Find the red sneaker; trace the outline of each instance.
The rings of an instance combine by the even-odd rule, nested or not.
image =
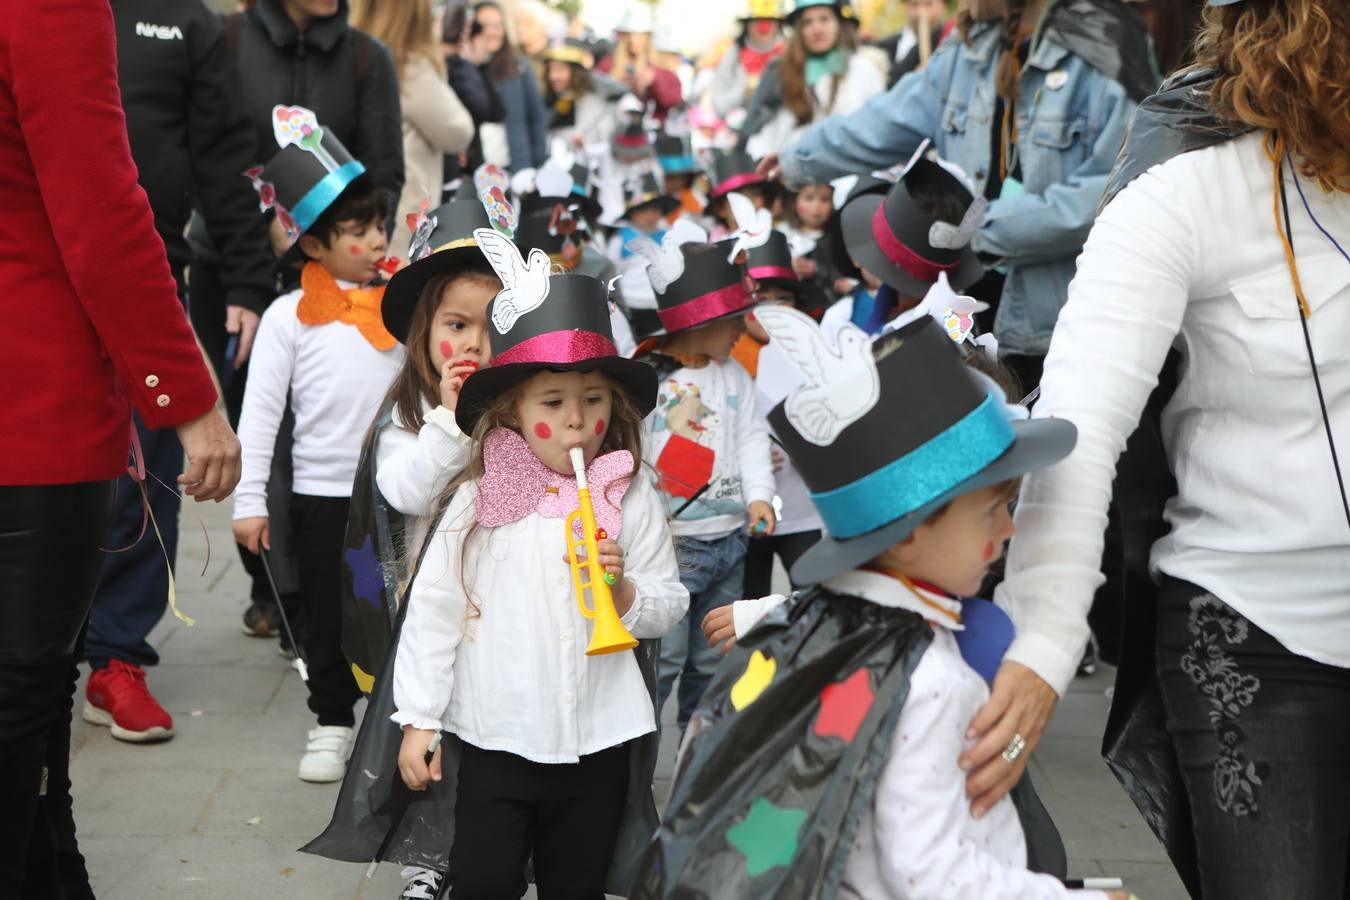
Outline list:
[[[129,742],[152,742],[168,740],[174,735],[172,717],[165,711],[148,690],[145,681],[145,671],[140,667],[113,659],[106,668],[93,671],[87,683],[86,700],[82,715],[84,720],[93,724],[111,727],[112,737]]]

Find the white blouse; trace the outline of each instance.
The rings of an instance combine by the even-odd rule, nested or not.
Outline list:
[[[1006,577],[996,596],[1015,620],[1018,636],[1007,656],[1034,669],[1061,694],[1073,676],[1087,633],[1086,618],[1100,575],[1104,528],[1117,458],[1134,429],[1170,347],[1177,346],[1185,357],[1180,384],[1162,416],[1162,435],[1180,490],[1164,511],[1172,533],[1153,547],[1152,568],[1210,591],[1296,653],[1333,665],[1350,668],[1350,539],[1307,355],[1293,287],[1273,215],[1273,169],[1259,133],[1179,156],[1149,170],[1109,202],[1092,228],[1053,336],[1035,416],[1067,418],[1079,428],[1078,446],[1066,460],[1025,480]],[[1350,264],[1311,221],[1285,168],[1285,180],[1299,273],[1312,312],[1308,325],[1343,467],[1350,460]],[[1300,181],[1315,218],[1345,246],[1350,246],[1350,194],[1325,194],[1308,178]]]
[[[1057,878],[1028,871],[1025,836],[1012,800],[1005,796],[980,819],[973,818],[965,791],[966,775],[958,767],[959,756],[974,743],[964,737],[971,721],[990,696],[986,683],[961,657],[953,631],[961,629],[944,618],[933,626],[934,637],[910,677],[909,690],[869,807],[862,819],[844,871],[841,896],[869,900],[993,900],[1033,898],[1106,898],[1099,890],[1069,890]],[[825,582],[827,589],[884,606],[908,609],[932,620],[936,608],[958,613],[960,602],[922,590],[926,605],[896,578],[857,569]],[[783,597],[734,603],[733,618],[738,638]]]
[[[460,557],[466,531],[473,522],[477,482],[459,489],[437,527],[414,582],[395,667],[393,722],[423,729],[445,729],[478,748],[509,752],[539,763],[569,763],[656,730],[652,700],[632,652],[586,657],[591,625],[581,616],[567,563],[564,520],[533,514],[505,526],[478,529],[469,540],[468,560]],[[684,617],[688,604],[661,502],[647,472],[640,472],[623,498],[620,543],[625,552],[626,577],[636,585],[636,602],[621,621],[636,638],[658,638]],[[465,582],[470,583],[477,612],[470,608]]]
[[[454,412],[442,406],[432,408],[423,400],[424,425],[417,433],[404,429],[396,409],[390,422],[380,431],[376,454],[375,479],[380,492],[394,509],[408,518],[406,543],[409,554],[414,556],[420,550],[436,500],[451,480],[465,468],[470,457],[471,439],[458,428]]]

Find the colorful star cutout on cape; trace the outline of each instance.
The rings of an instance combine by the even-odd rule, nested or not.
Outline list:
[[[360,549],[349,549],[344,552],[344,557],[352,575],[353,583],[353,592],[356,598],[365,601],[378,610],[382,607],[380,599],[383,586],[383,578],[379,563],[374,552],[371,535],[367,534]]]
[[[764,797],[753,801],[745,819],[726,832],[727,841],[745,856],[748,874],[753,878],[778,866],[785,865],[791,861],[798,847],[797,835],[807,815],[806,810],[778,807]]]
[[[759,650],[755,650],[747,662],[745,671],[730,690],[730,701],[735,711],[740,711],[755,701],[770,684],[776,672],[776,661],[767,657]]]
[[[875,697],[870,681],[869,670],[865,667],[857,670],[844,681],[831,684],[822,691],[820,696],[821,704],[814,728],[816,734],[821,737],[838,736],[848,743],[853,740],[872,705]]]

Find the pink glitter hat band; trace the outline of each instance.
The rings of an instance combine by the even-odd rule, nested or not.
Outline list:
[[[779,266],[767,265],[765,266],[751,267],[747,269],[747,274],[752,278],[758,280],[770,279],[798,281],[798,277],[792,269]]]
[[[739,189],[747,185],[764,183],[765,179],[754,172],[735,175],[727,178],[718,185],[713,192],[713,197],[715,198]]]
[[[493,367],[522,364],[551,365],[569,365],[601,357],[619,357],[617,348],[611,339],[594,332],[578,330],[543,333],[525,340],[494,356],[491,362]]]
[[[921,257],[906,245],[895,235],[885,217],[885,204],[881,203],[877,208],[872,218],[871,230],[878,247],[886,257],[916,279],[927,282],[936,282],[940,272],[951,272],[958,267],[960,260],[947,264],[934,262]]]
[[[675,332],[702,324],[724,315],[744,310],[752,305],[752,298],[741,284],[734,284],[667,309],[658,309],[657,314],[666,332]]]

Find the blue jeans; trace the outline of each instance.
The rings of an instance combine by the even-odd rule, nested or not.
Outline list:
[[[676,679],[680,677],[678,696],[678,726],[683,732],[720,660],[717,650],[710,647],[702,631],[703,618],[713,609],[741,599],[748,538],[743,531],[739,530],[727,536],[708,541],[687,537],[676,537],[676,551],[682,584],[689,590],[690,600],[687,616],[675,628],[661,639],[658,710],[663,708]]]

